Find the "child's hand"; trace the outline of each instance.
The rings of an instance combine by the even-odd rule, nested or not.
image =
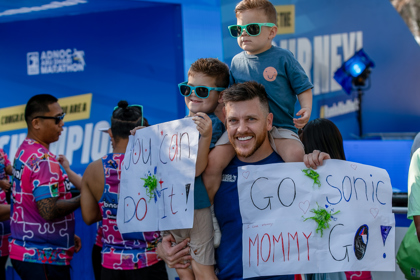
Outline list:
[[[302,116],[299,118],[294,118],[293,121],[295,125],[295,127],[299,129],[304,127],[308,122],[310,118],[311,113],[311,109],[307,108],[301,108],[296,115],[298,116]]]
[[[210,118],[209,118],[207,114],[199,112],[192,118],[194,122],[197,126],[197,129],[202,137],[211,137],[212,135],[212,122]]]
[[[63,155],[59,155],[57,159],[60,164],[61,164],[64,169],[65,170],[67,170],[71,167],[70,166],[68,159]]]
[[[133,128],[135,129],[130,130],[130,134],[134,136],[135,136],[137,130],[144,128],[146,127],[144,126],[139,126],[137,127]]]

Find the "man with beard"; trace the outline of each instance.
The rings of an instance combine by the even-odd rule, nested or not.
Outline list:
[[[273,115],[269,111],[267,94],[263,86],[255,82],[246,82],[231,86],[223,92],[223,101],[225,105],[226,125],[230,142],[234,148],[236,153],[235,157],[223,172],[222,181],[219,188],[207,189],[210,200],[214,203],[214,210],[219,223],[222,234],[220,246],[216,250],[216,265],[219,271],[217,275],[219,280],[228,279],[243,279],[242,250],[242,218],[240,212],[237,182],[239,166],[252,165],[260,165],[283,162],[282,158],[274,151],[271,145],[268,133],[272,127]],[[182,248],[187,244],[181,244],[171,247],[172,238],[168,234],[157,247],[157,254],[171,267],[187,267],[189,258],[188,248]],[[315,168],[322,164],[324,159],[330,158],[327,154],[315,150],[313,154],[305,155],[304,160],[307,167]],[[257,279],[294,279],[294,275],[259,277]],[[203,180],[206,186],[206,178],[204,173]]]
[[[268,99],[264,86],[255,82],[247,82],[234,85],[224,91],[223,97],[226,115],[226,126],[230,142],[235,149],[236,155],[223,172],[222,181],[218,189],[208,189],[209,198],[214,201],[214,210],[220,226],[222,234],[220,246],[216,251],[216,261],[219,272],[217,276],[220,279],[242,279],[243,275],[242,254],[242,220],[240,212],[237,184],[238,172],[238,167],[251,164],[258,165],[283,162],[282,158],[271,148],[268,132],[272,129],[273,114],[269,112]],[[262,277],[258,279],[294,279],[294,275]],[[207,180],[203,175],[204,184]]]

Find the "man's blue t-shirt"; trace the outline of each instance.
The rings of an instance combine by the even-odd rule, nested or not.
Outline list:
[[[211,206],[211,204],[208,196],[207,191],[202,180],[201,175],[195,178],[194,189],[194,209],[201,209],[206,208]],[[214,148],[217,141],[221,137],[225,130],[225,128],[223,124],[217,117],[214,113],[211,113],[206,115],[208,115],[212,121],[212,137],[210,147],[210,149]]]
[[[238,191],[237,187],[238,167],[248,165],[260,165],[284,162],[277,153],[273,152],[270,156],[260,161],[253,163],[247,163],[240,161],[236,156],[223,172],[221,185],[214,198],[214,209],[222,234],[220,246],[216,250],[216,261],[219,272],[217,276],[219,280],[228,279],[238,280],[243,278],[242,245],[242,218],[240,212]],[[252,278],[253,279],[290,280],[294,280],[294,275],[287,275],[285,276],[276,276]]]
[[[297,129],[294,125],[293,121],[295,105],[297,99],[297,95],[313,87],[303,69],[290,51],[273,46],[268,51],[255,55],[249,55],[244,51],[238,54],[232,59],[231,66],[231,83],[240,83],[248,81],[255,81],[264,85],[269,99],[269,107],[274,116],[273,125],[291,130],[297,133]]]

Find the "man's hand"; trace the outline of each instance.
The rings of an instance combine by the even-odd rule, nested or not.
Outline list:
[[[318,165],[319,166],[322,165],[324,160],[329,159],[331,159],[330,155],[324,152],[320,152],[319,150],[314,150],[312,153],[304,155],[304,160],[303,160],[307,168],[309,168],[316,169]]]
[[[309,108],[301,108],[296,115],[297,116],[302,116],[299,118],[294,118],[293,120],[295,127],[299,129],[304,127],[308,122],[310,118],[311,113],[311,109]]]
[[[139,126],[137,127],[133,128],[135,129],[130,130],[130,134],[134,136],[135,136],[137,130],[144,128],[146,127],[144,126]]]
[[[82,243],[81,238],[76,235],[74,235],[74,241],[75,249],[75,253],[77,253],[81,250],[82,246]]]
[[[210,118],[207,114],[199,112],[193,117],[192,118],[193,120],[196,125],[197,129],[201,136],[202,137],[211,137],[212,135],[212,122]]]
[[[186,239],[180,243],[173,247],[172,246],[172,242],[175,242],[175,240],[171,234],[163,237],[162,242],[158,244],[156,251],[157,255],[171,268],[186,268],[190,266],[190,261],[192,258],[189,253],[190,249],[188,245],[189,239]]]
[[[11,185],[7,179],[2,179],[4,180],[0,180],[0,187],[3,191],[8,192],[11,186]]]

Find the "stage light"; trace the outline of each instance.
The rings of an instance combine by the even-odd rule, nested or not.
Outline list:
[[[363,86],[365,86],[365,82],[369,76],[370,72],[370,68],[372,68],[375,66],[373,61],[366,54],[363,49],[360,49],[337,70],[334,75],[334,79],[341,85],[343,89],[347,94],[351,94],[352,90],[358,89]]]
[[[362,115],[362,100],[363,92],[370,88],[370,81],[368,86],[365,86],[368,78],[371,72],[370,68],[372,68],[375,66],[373,61],[366,54],[363,49],[360,49],[337,70],[334,74],[334,78],[342,87],[345,92],[350,95],[352,92],[357,90],[357,96],[359,108],[357,114],[357,118],[359,126],[359,136],[362,137],[363,136]]]

